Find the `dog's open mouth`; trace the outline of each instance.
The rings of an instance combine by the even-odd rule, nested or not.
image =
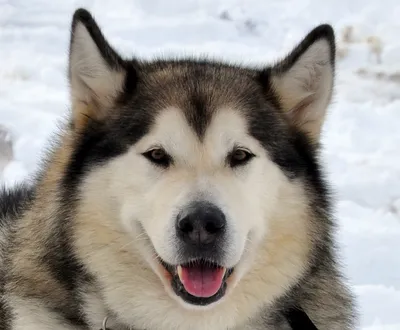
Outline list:
[[[222,298],[225,294],[227,284],[227,280],[233,272],[233,268],[228,269],[217,264],[201,259],[189,263],[176,266],[170,265],[161,260],[159,261],[171,276],[172,276],[171,285],[175,293],[186,302],[191,304],[204,306],[215,302]]]

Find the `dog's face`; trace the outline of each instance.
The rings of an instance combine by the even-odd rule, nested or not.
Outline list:
[[[85,189],[106,195],[107,207],[115,213],[115,226],[126,233],[164,284],[167,291],[186,306],[206,306],[217,302],[230,293],[252,266],[253,258],[262,242],[269,239],[269,229],[286,203],[281,198],[281,191],[303,182],[317,144],[326,108],[330,100],[333,80],[334,42],[330,27],[322,26],[312,31],[298,47],[283,61],[275,66],[260,70],[244,68],[206,61],[159,61],[148,63],[124,60],[108,45],[88,12],[78,11],[74,18],[70,58],[70,77],[74,116],[74,128],[77,132],[75,159],[80,155],[80,168],[76,172],[86,172]]]
[[[216,301],[224,295],[229,277],[235,271],[240,274],[241,261],[246,260],[246,255],[254,250],[266,231],[269,217],[277,205],[277,193],[285,176],[258,140],[250,134],[243,104],[240,109],[228,104],[217,105],[210,115],[209,123],[190,123],[191,112],[186,112],[178,105],[171,105],[159,110],[146,134],[124,154],[109,164],[112,184],[112,194],[116,196],[120,204],[121,220],[124,227],[131,234],[133,239],[148,239],[146,255],[169,287],[186,302],[203,306]],[[186,110],[195,111],[195,106],[188,102]],[[213,106],[205,104],[196,104],[200,107]],[[203,131],[196,124],[205,126]]]

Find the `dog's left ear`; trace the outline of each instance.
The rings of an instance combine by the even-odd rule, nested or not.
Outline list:
[[[268,69],[268,76],[269,86],[277,97],[281,107],[288,119],[290,124],[307,134],[313,142],[318,142],[327,109],[331,99],[334,81],[335,57],[335,42],[334,31],[330,25],[325,24],[317,27],[310,32],[303,40],[287,57],[271,68]]]
[[[135,73],[128,62],[124,61],[105,39],[99,27],[89,12],[84,9],[78,9],[74,14],[72,22],[69,61],[69,77],[71,97],[73,112],[74,127],[79,130],[84,127],[90,117],[99,121],[104,118],[113,106],[118,97],[126,87],[127,82]]]

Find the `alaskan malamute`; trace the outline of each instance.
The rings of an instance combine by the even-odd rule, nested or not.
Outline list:
[[[113,330],[260,330],[293,329],[345,330],[355,328],[354,303],[337,263],[330,192],[318,159],[321,130],[334,86],[335,45],[333,28],[328,25],[321,25],[312,30],[285,58],[273,65],[257,68],[247,67],[206,59],[179,59],[146,61],[122,58],[107,41],[89,12],[80,8],[73,16],[69,61],[69,75],[71,102],[71,116],[51,149],[33,185],[3,192],[0,213],[0,288],[2,297],[0,307],[0,330],[97,330],[103,327]]]

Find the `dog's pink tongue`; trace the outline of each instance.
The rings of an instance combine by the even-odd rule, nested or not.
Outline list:
[[[182,267],[182,271],[180,277],[180,279],[186,291],[190,294],[197,297],[203,297],[207,298],[212,296],[218,292],[222,285],[223,278],[225,273],[224,268],[217,267],[207,267],[203,265],[197,265],[199,266]]]

